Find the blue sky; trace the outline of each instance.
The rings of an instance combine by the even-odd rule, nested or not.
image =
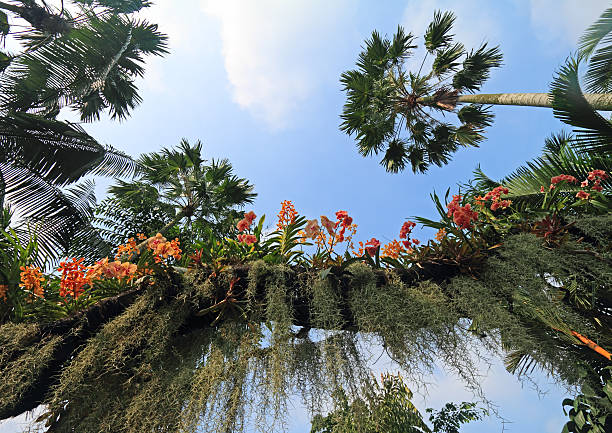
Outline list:
[[[386,173],[377,160],[359,157],[353,140],[337,129],[344,99],[338,79],[343,71],[353,68],[362,43],[374,29],[391,35],[399,24],[420,37],[436,9],[451,10],[457,14],[456,37],[470,49],[485,40],[500,45],[504,55],[504,66],[496,71],[482,89],[483,93],[512,92],[546,92],[554,71],[575,50],[577,37],[609,4],[602,0],[463,0],[357,1],[341,0],[243,1],[160,0],[143,14],[170,36],[171,55],[148,62],[146,78],[138,83],[144,101],[123,124],[106,120],[85,127],[93,136],[134,156],[177,144],[181,138],[203,141],[206,158],[229,158],[239,176],[248,178],[255,185],[258,198],[252,209],[258,214],[276,215],[282,200],[293,200],[300,213],[312,218],[346,209],[359,226],[358,237],[362,241],[374,236],[384,242],[396,238],[403,221],[413,215],[437,217],[429,195],[467,180],[478,163],[492,177],[500,178],[539,153],[545,137],[563,127],[547,108],[495,107],[496,120],[480,148],[460,150],[447,167],[431,169],[426,175]],[[498,361],[488,369],[483,368],[483,389],[500,407],[500,414],[511,421],[504,431],[560,433],[564,418],[559,404],[566,393],[542,377],[538,382],[549,394],[543,397],[505,372]],[[418,407],[439,407],[446,401],[472,399],[456,378],[439,372],[432,377],[427,399],[415,397]],[[293,432],[309,432],[308,418],[297,402],[291,417]],[[466,426],[465,432],[503,431],[500,420],[492,417],[488,422]],[[0,433],[15,431],[16,425],[11,421],[0,425]],[[98,190],[101,197],[110,181],[98,178]],[[426,241],[433,233],[415,230],[416,237]]]

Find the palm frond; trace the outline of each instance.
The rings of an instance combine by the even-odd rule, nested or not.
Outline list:
[[[471,51],[466,57],[463,62],[463,69],[457,72],[453,78],[453,87],[461,92],[463,91],[476,92],[489,77],[491,69],[502,66],[502,54],[498,46],[487,48],[487,43],[483,43],[479,49]]]
[[[44,180],[26,167],[21,167],[0,162],[0,171],[6,182],[7,186],[5,198],[8,204],[18,204],[15,208],[19,210],[19,218],[22,223],[32,226],[37,235],[40,248],[47,257],[56,258],[66,252],[72,240],[73,235],[87,225],[95,204],[94,185],[91,179],[65,188],[61,188]]]
[[[0,78],[0,88],[2,92],[0,99],[0,108],[4,111],[32,111],[53,115],[64,106],[70,106],[81,113],[82,120],[89,121],[98,118],[107,107],[112,118],[124,119],[141,100],[132,80],[143,75],[143,55],[161,55],[166,53],[166,36],[157,31],[157,26],[143,21],[135,21],[116,15],[101,18],[90,13],[85,25],[74,29],[62,36],[46,42],[14,59]]]
[[[551,84],[551,95],[554,115],[564,122],[577,128],[575,132],[575,144],[580,151],[596,154],[608,153],[612,152],[612,124],[591,107],[584,97],[580,85],[578,71],[580,61],[574,58],[569,58],[564,66],[562,66]]]
[[[429,166],[447,164],[460,146],[477,146],[484,138],[484,128],[491,124],[493,116],[488,110],[480,105],[473,105],[456,110],[459,93],[463,91],[475,92],[489,76],[491,69],[501,65],[502,56],[498,47],[489,48],[486,43],[466,54],[463,44],[453,43],[451,29],[456,17],[450,12],[435,11],[434,17],[425,34],[425,44],[428,54],[436,54],[430,72],[420,75],[426,56],[418,72],[404,71],[404,60],[412,48],[412,36],[399,27],[393,38],[389,39],[374,31],[363,47],[357,62],[357,68],[343,73],[340,80],[346,95],[346,100],[341,117],[340,129],[355,138],[358,152],[365,157],[384,153],[380,163],[390,172],[400,172],[409,164],[414,172],[426,172]],[[457,114],[460,124],[447,123],[440,118],[439,113],[447,114],[451,112]],[[448,85],[449,74],[453,74],[452,85]]]
[[[552,136],[546,140],[542,156],[528,162],[498,182],[488,177],[479,167],[474,172],[472,186],[468,188],[471,193],[480,193],[491,189],[502,184],[509,189],[508,197],[512,200],[515,206],[522,208],[529,206],[538,206],[542,204],[545,195],[539,191],[543,185],[547,190],[552,177],[562,174],[572,175],[579,180],[586,179],[589,172],[595,169],[600,169],[609,172],[612,168],[612,158],[604,156],[593,156],[576,151],[574,138],[570,134],[561,133]],[[557,189],[562,194],[574,195],[579,189],[578,185],[564,183],[557,185]],[[601,182],[604,194],[612,194],[612,182],[609,178]]]
[[[437,9],[434,13],[433,21],[431,22],[426,30],[424,37],[425,41],[425,48],[431,53],[450,44],[454,35],[449,34],[456,19],[455,15],[451,12],[442,12]]]
[[[507,371],[512,374],[515,374],[520,377],[528,375],[538,368],[542,368],[538,361],[528,353],[520,350],[513,350],[506,354],[504,361],[504,365]]]
[[[588,58],[589,63],[585,78],[586,88],[588,92],[601,93],[608,92],[612,85],[612,8],[608,8],[595,23],[588,28],[581,38],[579,42],[580,53],[583,58]]]
[[[437,76],[441,76],[449,72],[456,72],[460,64],[459,59],[461,57],[465,54],[465,50],[463,44],[459,43],[455,43],[455,44],[444,47],[438,51],[434,60],[432,67],[433,73]]]
[[[398,139],[394,139],[389,142],[387,149],[381,163],[385,167],[388,172],[396,173],[401,171],[405,168],[406,164],[409,160],[407,153],[408,153],[407,144],[404,140]]]
[[[100,7],[108,9],[115,13],[131,13],[136,12],[151,5],[151,2],[146,0],[73,0],[73,2],[78,3],[92,7]]]
[[[612,30],[612,8],[607,8],[597,21],[586,30],[579,40],[579,50],[586,56],[591,56],[597,46]]]
[[[6,116],[0,116],[0,155],[7,161],[11,161],[28,167],[47,182],[58,185],[64,185],[78,180],[87,174],[124,177],[129,176],[136,170],[137,164],[128,156],[108,146],[101,146],[78,125],[44,118],[36,115],[24,113],[14,113]]]

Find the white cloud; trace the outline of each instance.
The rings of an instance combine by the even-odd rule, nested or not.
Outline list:
[[[273,129],[279,129],[290,123],[290,119],[307,100],[321,80],[321,66],[325,61],[320,54],[324,44],[333,39],[334,33],[338,31],[337,25],[346,5],[342,2],[327,2],[323,0],[300,1],[263,0],[257,1],[203,1],[205,11],[219,20],[223,54],[227,76],[232,88],[234,101],[268,124]]]
[[[575,49],[579,38],[582,34],[601,14],[610,5],[608,0],[529,0],[530,6],[530,18],[534,33],[542,40],[561,50]]]

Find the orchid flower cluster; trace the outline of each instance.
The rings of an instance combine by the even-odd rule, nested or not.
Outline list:
[[[237,223],[237,228],[239,232],[245,232],[250,230],[252,224],[256,217],[256,214],[252,211],[244,214],[244,218]],[[256,236],[252,234],[242,233],[237,236],[238,241],[245,244],[250,245],[254,244],[257,240]]]
[[[589,172],[587,178],[580,183],[580,188],[585,188],[590,187],[591,190],[597,192],[602,192],[603,188],[600,183],[608,178],[608,173],[603,170],[597,169]],[[555,189],[557,184],[564,181],[570,183],[578,184],[580,182],[573,176],[565,174],[563,174],[552,177],[548,190],[551,191]],[[581,200],[589,201],[592,193],[590,193],[582,189],[576,193],[575,197]],[[541,185],[540,192],[545,194],[546,190],[545,187]]]
[[[140,267],[136,264],[129,261],[140,252],[134,238],[130,238],[127,243],[118,246],[114,261],[104,258],[89,266],[84,265],[84,258],[72,258],[61,261],[57,270],[59,274],[59,296],[65,300],[80,298],[85,292],[86,287],[92,288],[95,281],[115,279],[120,282],[131,283],[136,277],[152,274],[152,270],[148,268],[147,263]],[[148,238],[141,234],[137,235],[139,240],[147,240],[147,248],[151,251],[154,261],[159,264],[170,258],[179,260],[182,253],[178,239],[169,241],[158,232],[154,237]],[[44,286],[47,281],[39,267],[35,266],[22,266],[20,277],[21,282],[19,286],[35,297],[44,298],[45,294]]]

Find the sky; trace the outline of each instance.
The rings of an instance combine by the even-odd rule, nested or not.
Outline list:
[[[300,213],[312,219],[346,209],[358,225],[358,241],[376,237],[384,243],[396,238],[404,220],[416,215],[437,219],[429,193],[457,189],[457,184],[468,180],[478,164],[491,177],[500,178],[540,153],[545,137],[564,128],[548,108],[494,107],[495,124],[486,131],[487,140],[478,147],[457,152],[448,166],[431,168],[427,174],[388,174],[375,158],[363,158],[357,153],[354,139],[338,130],[344,97],[339,80],[341,72],[353,68],[361,46],[374,29],[390,36],[400,24],[418,37],[417,42],[422,46],[422,34],[436,9],[451,10],[457,15],[455,38],[471,49],[484,41],[500,46],[504,56],[503,66],[495,71],[481,90],[485,93],[514,92],[546,92],[556,69],[574,52],[579,36],[610,4],[602,0],[401,0],[374,1],[356,0],[265,0],[251,1],[159,0],[142,14],[169,36],[170,55],[147,60],[145,78],[137,83],[144,101],[126,121],[119,123],[106,119],[83,127],[98,140],[135,156],[178,144],[181,138],[203,141],[205,158],[229,158],[237,175],[251,180],[259,197],[250,209],[271,219],[279,210],[281,200],[292,200]],[[566,391],[543,377],[536,378],[544,396],[506,372],[498,360],[489,367],[483,366],[483,390],[500,408],[500,415],[512,422],[504,424],[494,416],[484,422],[467,425],[462,432],[560,432],[565,418],[560,406]],[[442,369],[431,376],[427,397],[415,396],[417,407],[441,407],[447,401],[473,400],[460,381]],[[309,432],[309,417],[296,399],[290,418],[290,432]],[[16,431],[20,419],[0,423],[0,433]],[[98,198],[102,197],[111,180],[97,179]],[[417,228],[415,237],[425,241],[434,233]],[[419,49],[409,66],[423,59]],[[384,364],[372,366],[378,370],[393,368]]]

